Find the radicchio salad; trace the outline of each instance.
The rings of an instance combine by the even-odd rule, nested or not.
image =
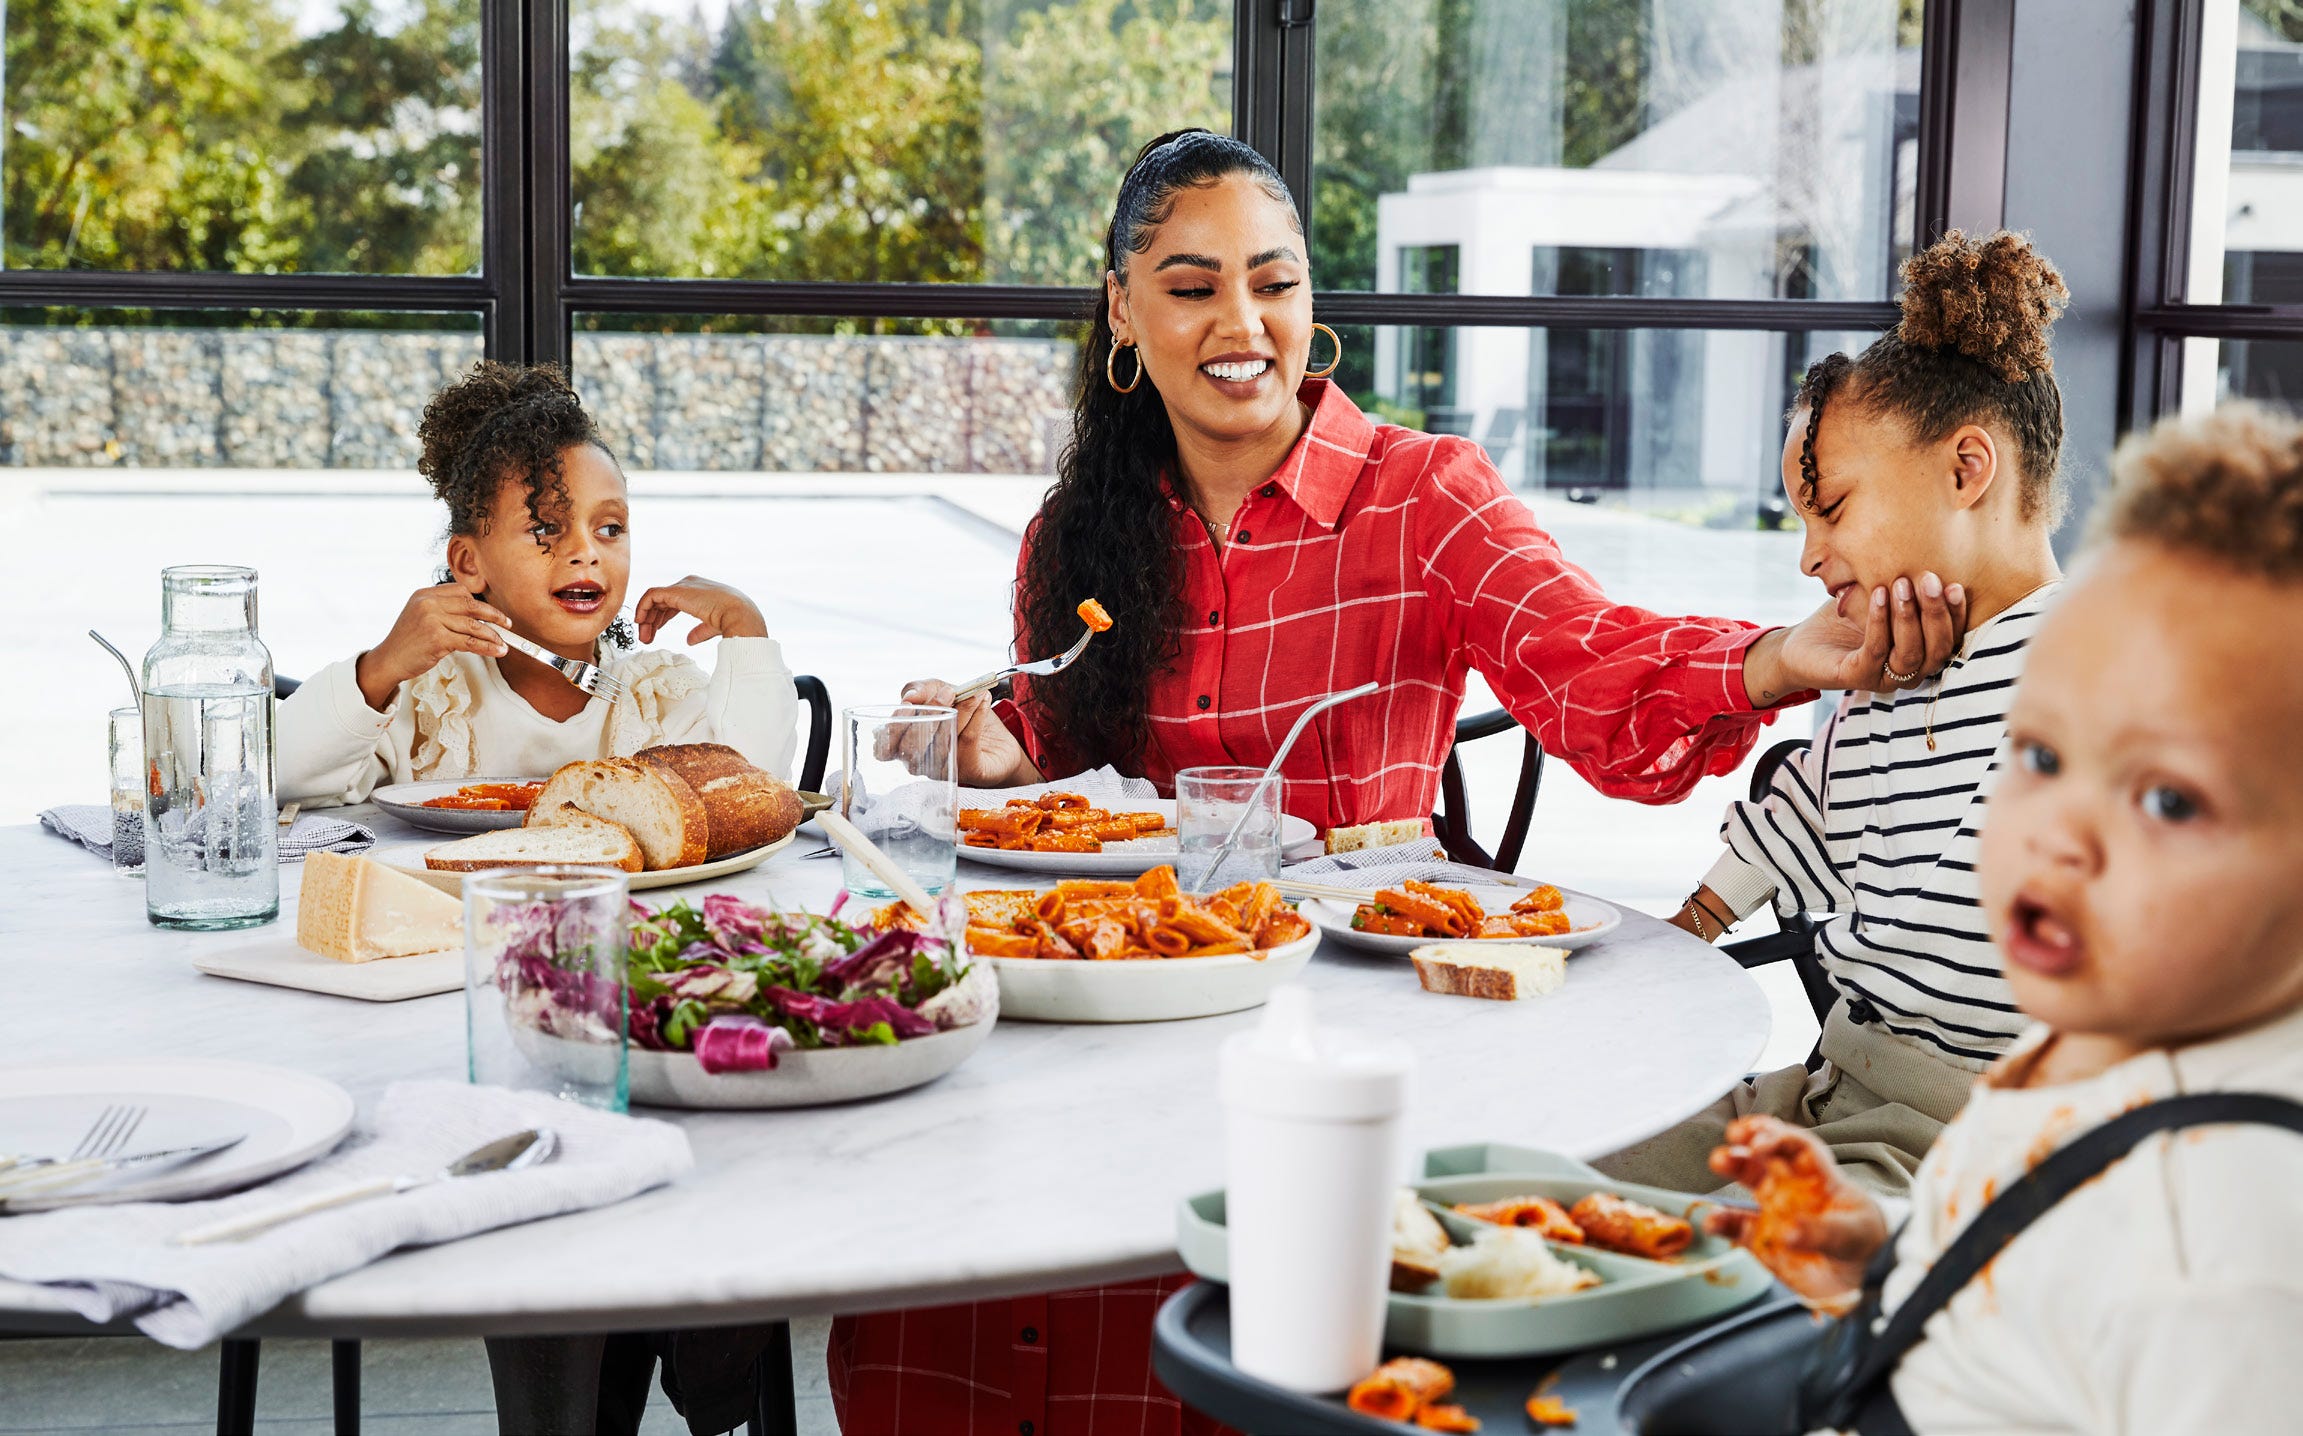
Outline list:
[[[552,1035],[594,1042],[614,1042],[620,1014],[632,1048],[693,1054],[707,1073],[773,1070],[784,1051],[889,1045],[986,1020],[997,1013],[997,985],[991,970],[966,959],[964,904],[947,894],[927,930],[879,929],[839,921],[844,893],[828,915],[783,912],[724,895],[707,896],[699,909],[683,900],[657,911],[635,901],[629,907],[626,989],[588,971],[588,950],[604,933],[573,931],[548,902],[498,915],[506,941],[496,970],[511,1021]]]

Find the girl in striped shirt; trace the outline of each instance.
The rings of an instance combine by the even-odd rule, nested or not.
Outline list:
[[[1783,482],[1806,527],[1801,569],[1823,584],[1843,621],[1912,597],[1910,573],[1953,576],[1945,595],[1967,611],[1967,633],[1952,662],[1934,676],[1892,674],[1893,694],[1846,693],[1816,741],[1780,765],[1763,801],[1732,804],[1721,829],[1726,849],[1673,921],[1708,941],[1767,902],[1814,919],[1816,953],[1839,996],[1823,1025],[1820,1071],[1792,1068],[1755,1077],[1695,1119],[1600,1164],[1619,1177],[1697,1191],[1713,1185],[1705,1159],[1730,1120],[1763,1112],[1815,1131],[1849,1172],[1881,1191],[1900,1192],[1973,1080],[2023,1028],[1978,907],[1976,840],[2001,755],[2007,710],[2027,645],[2061,577],[2051,548],[2063,420],[2047,335],[2067,292],[2053,266],[2020,237],[2002,232],[1977,242],[1954,232],[1906,263],[1901,323],[1858,356],[1832,355],[1808,372],[1793,408],[1782,458]]]

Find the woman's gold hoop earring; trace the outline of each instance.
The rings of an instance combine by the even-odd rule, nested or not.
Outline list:
[[[1128,385],[1123,387],[1117,382],[1114,367],[1117,355],[1122,348],[1135,349],[1134,344],[1124,344],[1115,339],[1107,356],[1106,372],[1107,382],[1113,390],[1121,394],[1132,393],[1141,383],[1144,373],[1140,351],[1136,353],[1137,369],[1135,377]]]
[[[1340,338],[1332,328],[1323,324],[1313,323],[1312,328],[1327,335],[1334,345],[1335,353],[1329,364],[1321,369],[1307,369],[1306,378],[1325,378],[1333,374],[1339,365],[1343,351]]]

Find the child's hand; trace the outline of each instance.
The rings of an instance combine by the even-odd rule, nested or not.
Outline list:
[[[639,599],[634,613],[641,642],[652,642],[658,632],[679,614],[687,614],[699,620],[686,639],[691,646],[716,637],[767,637],[769,632],[761,611],[738,589],[690,574],[677,583],[648,589]]]
[[[1726,1144],[1714,1150],[1708,1162],[1713,1172],[1750,1189],[1759,1203],[1757,1212],[1725,1207],[1706,1216],[1705,1229],[1743,1245],[1801,1298],[1824,1311],[1839,1313],[1852,1309],[1859,1300],[1866,1266],[1889,1236],[1879,1205],[1842,1175],[1828,1149],[1816,1136],[1770,1116],[1750,1116],[1731,1123],[1725,1133]]]
[[[511,628],[509,617],[453,582],[420,589],[413,594],[383,641],[356,661],[356,680],[368,704],[379,713],[387,709],[398,686],[429,671],[443,656],[458,651],[502,658],[509,650],[489,625]]]

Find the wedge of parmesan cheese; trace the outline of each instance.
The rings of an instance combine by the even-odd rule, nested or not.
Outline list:
[[[339,962],[358,963],[458,948],[463,942],[462,903],[421,880],[365,858],[318,852],[305,859],[299,898],[297,940],[300,946]]]

